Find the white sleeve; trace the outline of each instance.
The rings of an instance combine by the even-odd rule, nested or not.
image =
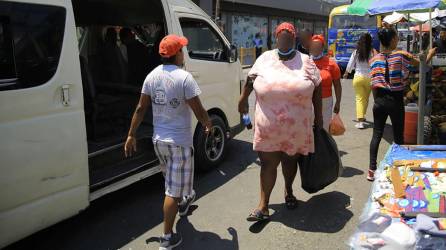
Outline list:
[[[346,70],[346,72],[351,73],[354,68],[355,70],[356,64],[356,49],[352,54],[349,60]]]
[[[201,91],[198,85],[198,84],[190,74],[186,77],[186,78],[184,82],[184,91],[185,99],[188,100],[200,95],[201,93]]]
[[[147,77],[143,84],[143,86],[141,92],[142,94],[146,95],[151,96],[151,79],[148,77]]]

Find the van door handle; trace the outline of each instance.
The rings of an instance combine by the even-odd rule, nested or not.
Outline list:
[[[70,93],[69,95],[70,84],[66,84],[62,86],[62,104],[65,106],[69,106],[70,104]]]

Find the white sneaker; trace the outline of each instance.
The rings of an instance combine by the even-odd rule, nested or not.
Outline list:
[[[364,129],[365,127],[364,123],[363,122],[360,122],[356,123],[355,127],[358,129]]]
[[[184,216],[188,214],[189,210],[190,207],[195,200],[196,196],[196,194],[194,190],[193,190],[191,195],[183,197],[182,203],[178,204],[178,212],[180,216]]]

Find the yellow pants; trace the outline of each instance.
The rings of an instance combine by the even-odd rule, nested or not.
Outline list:
[[[356,97],[356,109],[357,119],[360,119],[365,118],[366,113],[368,105],[370,93],[371,93],[371,79],[368,77],[363,76],[355,75],[353,81],[353,86],[355,91]]]

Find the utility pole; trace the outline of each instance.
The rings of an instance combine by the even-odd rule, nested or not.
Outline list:
[[[220,14],[220,0],[216,0],[215,3],[216,4],[215,7],[215,22],[218,23]]]

